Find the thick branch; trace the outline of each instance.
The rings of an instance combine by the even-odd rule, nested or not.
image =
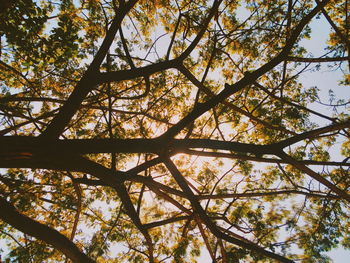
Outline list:
[[[181,153],[185,153],[187,154],[201,156],[217,158],[226,158],[239,160],[243,160],[268,163],[282,164],[289,163],[285,161],[284,160],[271,158],[257,157],[249,155],[236,154],[228,153],[217,152],[203,151],[189,150],[185,149],[187,150],[181,150]],[[331,166],[342,166],[346,167],[350,166],[350,163],[345,162],[327,161],[304,160],[303,160],[298,160],[298,162],[303,164],[306,165],[316,165],[321,166],[319,165],[326,166],[324,165]]]
[[[300,57],[288,56],[287,59],[289,61],[299,62],[312,63],[332,62],[334,62],[346,61],[350,58],[348,56],[346,57],[324,57],[316,58]]]
[[[96,84],[100,84],[110,82],[114,82],[133,79],[140,77],[149,76],[158,72],[173,68],[176,68],[178,63],[179,63],[179,59],[172,59],[174,60],[165,61],[154,64],[149,65],[142,67],[125,70],[121,70],[113,72],[106,72],[98,73],[96,76]]]
[[[265,154],[275,154],[286,147],[306,139],[311,139],[325,133],[350,127],[350,121],[338,123],[323,127],[296,135],[280,142],[268,145],[259,145],[207,139],[175,139],[168,141],[161,138],[149,139],[73,139],[69,140],[45,139],[34,137],[22,137],[18,136],[6,137],[0,137],[0,157],[6,160],[22,159],[24,155],[28,158],[35,155],[44,154],[63,154],[68,152],[72,154],[107,153],[151,153],[160,154],[166,149],[173,154],[186,151],[191,148],[224,150],[242,153],[249,153],[258,156]]]
[[[0,197],[0,206],[1,210],[0,217],[3,221],[9,224],[24,233],[44,241],[63,253],[74,262],[80,263],[95,262],[83,253],[80,250],[77,246],[66,237],[57,231],[26,216],[17,211],[16,208],[6,201],[4,198]]]
[[[118,30],[123,19],[130,10],[135,4],[138,0],[130,0],[124,7],[124,5],[118,10],[118,14],[113,21],[107,33],[105,38],[100,47],[94,59],[85,73],[66,102],[62,107],[59,112],[49,125],[41,136],[48,138],[54,137],[53,138],[59,137],[74,115],[79,108],[84,99],[91,90],[97,85],[96,78],[98,74],[99,68],[105,57],[107,53],[109,48],[113,41],[117,31]]]
[[[292,137],[284,140],[275,144],[277,148],[284,148],[301,141],[307,139],[311,139],[328,132],[339,130],[346,128],[350,128],[350,120],[341,123],[337,123],[333,124],[323,127],[313,130],[302,133]]]
[[[104,153],[161,153],[166,149],[175,152],[190,148],[201,148],[224,150],[246,153],[260,154],[273,154],[275,150],[274,145],[258,145],[235,142],[223,141],[207,139],[175,139],[168,142],[160,139],[77,139],[67,140],[49,139],[45,140],[35,137],[28,137],[13,136],[9,137],[0,137],[0,157],[11,159],[17,154],[26,153],[27,155],[48,154],[62,154],[66,153],[75,154]]]

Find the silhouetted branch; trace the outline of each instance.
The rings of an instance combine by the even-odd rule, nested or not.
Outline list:
[[[347,57],[324,57],[316,58],[300,57],[288,56],[287,60],[290,61],[298,62],[313,63],[333,62],[347,61],[349,59],[348,55]]]
[[[74,262],[86,263],[89,262],[95,262],[84,254],[80,250],[77,246],[66,237],[57,231],[43,224],[36,221],[17,211],[15,207],[5,200],[4,198],[0,197],[0,206],[2,213],[0,213],[0,218],[7,223],[11,225],[22,232],[39,239],[51,245],[56,249],[62,252]]]
[[[212,234],[218,238],[223,239],[233,244],[240,246],[249,250],[254,251],[265,256],[269,258],[275,259],[281,262],[293,263],[293,261],[269,251],[262,248],[255,244],[241,240],[226,234],[221,231],[211,220],[201,206],[197,198],[193,193],[187,184],[186,181],[171,160],[167,158],[164,163],[180,187],[187,196],[188,200],[190,201],[195,213],[196,213],[204,224],[211,230]]]

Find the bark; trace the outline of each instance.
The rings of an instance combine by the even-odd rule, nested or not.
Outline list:
[[[0,206],[1,210],[0,217],[3,221],[9,224],[20,231],[33,237],[40,239],[49,244],[64,254],[74,262],[80,263],[84,263],[95,262],[81,251],[77,246],[66,237],[57,231],[51,228],[44,224],[38,222],[32,219],[21,213],[12,205],[8,202],[4,198],[0,197]]]

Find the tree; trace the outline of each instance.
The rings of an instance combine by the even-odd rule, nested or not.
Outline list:
[[[151,1],[141,0],[35,1],[2,1],[5,7],[0,15],[1,28],[0,164],[2,168],[0,175],[0,235],[7,245],[5,262],[196,262],[204,247],[213,262],[330,262],[323,253],[337,246],[350,247],[349,192],[350,123],[348,97],[336,102],[335,93],[330,93],[330,104],[320,103],[318,87],[304,87],[301,76],[310,76],[325,63],[336,73],[343,73],[340,85],[349,85],[349,4],[347,0],[212,1],[164,0]],[[331,27],[326,53],[319,57],[310,57],[300,41],[311,36],[310,22],[323,18]]]

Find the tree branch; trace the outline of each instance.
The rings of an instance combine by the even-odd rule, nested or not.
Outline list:
[[[278,155],[280,158],[288,162],[301,171],[302,171],[317,181],[331,190],[337,194],[342,198],[347,201],[350,202],[350,195],[348,194],[346,189],[343,190],[337,187],[337,186],[326,179],[306,166],[300,163],[296,160],[284,152],[282,150]]]
[[[186,116],[182,119],[176,124],[167,130],[160,138],[169,139],[174,137],[183,129],[189,124],[206,112],[214,107],[219,103],[220,103],[230,96],[247,86],[253,83],[260,77],[269,71],[287,58],[288,54],[293,47],[303,29],[311,20],[321,9],[325,5],[330,1],[326,0],[321,4],[316,6],[309,14],[302,18],[298,25],[295,27],[281,52],[275,57],[267,63],[262,66],[254,71],[246,75],[240,80],[234,84],[230,85],[226,84],[224,89],[217,95],[204,103],[200,103]]]
[[[95,262],[86,255],[80,251],[78,247],[66,237],[57,231],[47,226],[36,221],[17,211],[15,207],[5,200],[4,198],[0,197],[0,206],[2,213],[0,213],[0,218],[5,222],[9,224],[24,233],[39,239],[51,245],[58,250],[64,254],[74,262],[80,263]]]
[[[252,251],[254,251],[269,258],[275,259],[281,262],[285,262],[289,263],[293,262],[293,261],[269,251],[262,248],[255,244],[249,242],[249,243],[226,234],[219,230],[219,228],[213,223],[199,203],[197,197],[193,193],[187,184],[186,181],[173,163],[170,159],[165,159],[164,163],[180,187],[187,196],[190,201],[195,213],[197,214],[202,221],[211,231],[217,238],[223,239],[231,243]]]
[[[109,48],[112,43],[117,32],[120,26],[122,21],[126,15],[132,8],[138,0],[130,0],[125,6],[123,5],[118,11],[119,13],[114,19],[97,53],[89,67],[69,97],[66,103],[62,107],[58,113],[47,127],[45,131],[41,135],[41,137],[50,138],[55,138],[59,137],[66,127],[73,116],[79,108],[87,94],[99,83],[95,81],[99,71],[99,68],[105,57],[107,53]]]
[[[314,58],[300,57],[288,56],[287,59],[289,61],[299,62],[312,63],[317,63],[330,62],[334,62],[347,61],[349,58],[349,56],[345,57],[326,57]]]

